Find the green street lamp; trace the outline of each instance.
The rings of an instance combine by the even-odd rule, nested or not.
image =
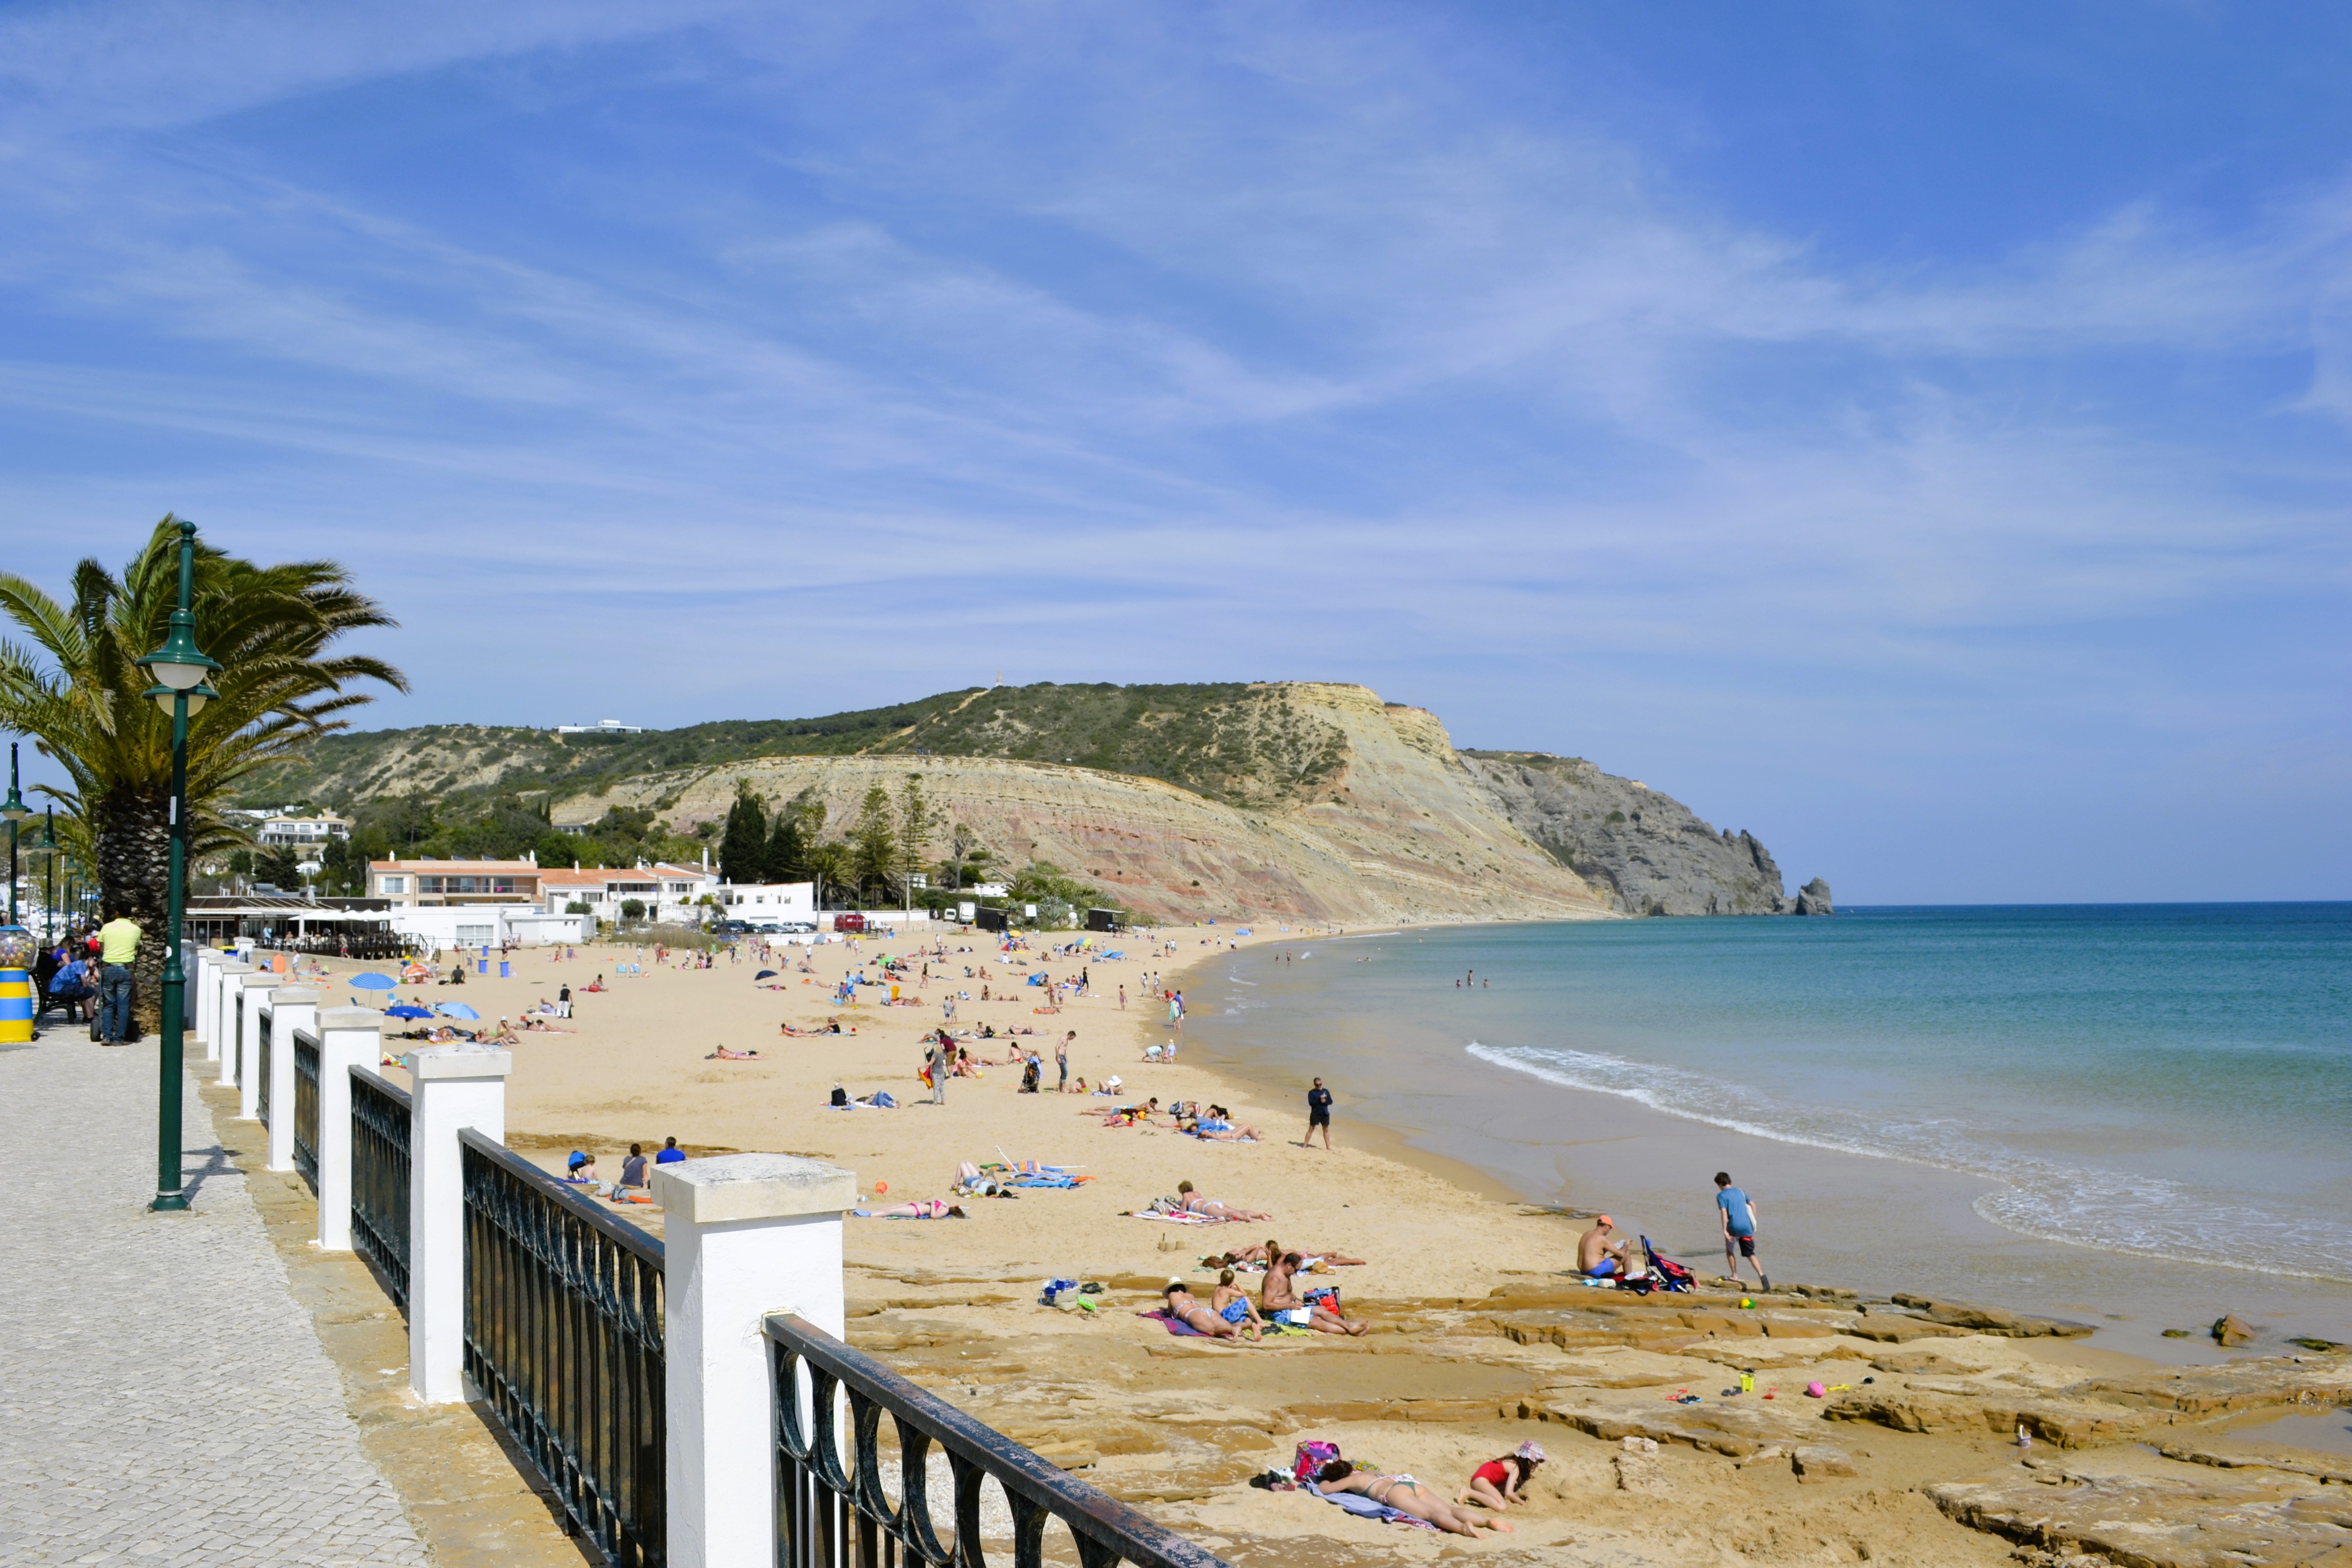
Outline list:
[[[173,778],[170,808],[168,910],[162,987],[162,1028],[159,1093],[159,1181],[151,1209],[167,1212],[187,1210],[183,1163],[182,1092],[185,977],[181,956],[188,837],[186,791],[188,722],[215,693],[205,683],[206,676],[221,667],[196,647],[192,605],[196,529],[193,522],[181,519],[178,595],[165,644],[138,662],[159,683],[144,693],[172,715]]]
[[[9,789],[5,802],[0,802],[0,817],[5,817],[9,830],[9,879],[7,924],[12,927],[18,924],[17,879],[18,873],[18,840],[19,826],[30,814],[20,795],[18,770],[18,744],[12,742]]]
[[[58,852],[54,824],[54,806],[45,808],[45,946],[54,944],[56,933],[55,921],[57,897],[57,867]]]

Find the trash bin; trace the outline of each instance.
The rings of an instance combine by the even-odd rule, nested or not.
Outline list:
[[[501,978],[510,978],[511,974],[510,961],[501,960],[499,963],[499,973]]]

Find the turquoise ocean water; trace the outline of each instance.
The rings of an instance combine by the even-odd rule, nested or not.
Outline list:
[[[2315,904],[1860,909],[1828,919],[1672,920],[1459,928],[1297,939],[1286,947],[1230,954],[1202,987],[1214,1009],[1193,1031],[1213,1053],[1245,1056],[1261,1077],[1327,1072],[1377,1117],[1443,1135],[1423,1141],[1495,1173],[1539,1201],[1546,1087],[1608,1095],[1679,1118],[1782,1142],[1953,1172],[1982,1182],[1975,1212],[2004,1231],[2102,1251],[2316,1281],[2352,1281],[2352,903]]]

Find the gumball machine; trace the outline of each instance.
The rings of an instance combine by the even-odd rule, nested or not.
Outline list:
[[[30,973],[37,951],[34,934],[19,925],[0,926],[0,1043],[24,1043],[33,1040],[37,1002]]]

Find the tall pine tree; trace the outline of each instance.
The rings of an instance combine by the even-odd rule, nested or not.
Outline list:
[[[719,847],[719,858],[724,878],[736,884],[755,884],[769,881],[767,818],[764,805],[747,781],[742,781],[729,815]]]

